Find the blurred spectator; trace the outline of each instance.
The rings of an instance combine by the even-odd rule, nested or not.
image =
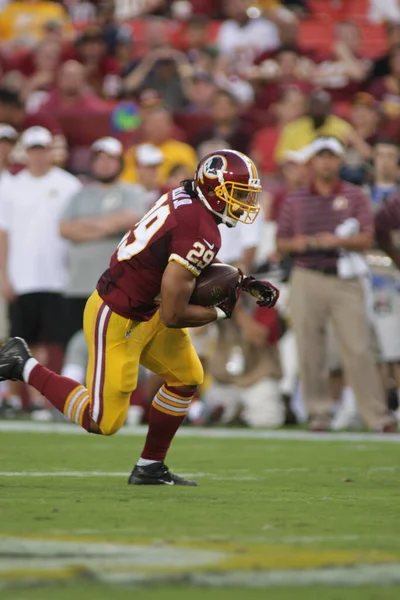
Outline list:
[[[262,17],[250,18],[249,11],[251,0],[224,0],[224,10],[227,20],[223,21],[219,30],[217,40],[217,46],[219,50],[221,62],[220,69],[224,72],[232,70],[237,73],[245,72],[252,63],[257,55],[267,50],[275,50],[280,44],[279,33],[275,24]]]
[[[380,102],[382,112],[389,118],[396,118],[400,117],[400,44],[391,49],[389,60],[389,74],[378,79],[372,82],[368,90],[371,95]]]
[[[366,189],[368,192],[374,208],[376,209],[383,205],[386,200],[395,192],[399,184],[399,170],[400,152],[398,143],[394,141],[382,139],[376,142],[373,153],[373,178],[371,183]]]
[[[136,147],[135,157],[137,176],[137,182],[145,189],[145,199],[147,210],[161,195],[161,191],[158,180],[158,171],[160,166],[164,160],[163,152],[157,147],[151,144],[142,144]]]
[[[235,310],[235,315],[232,321],[217,324],[219,332],[216,344],[207,365],[213,377],[213,383],[206,393],[206,402],[208,410],[212,412],[223,409],[221,423],[241,422],[251,427],[264,427],[275,428],[281,426],[285,419],[285,409],[280,397],[279,382],[281,374],[277,344],[279,335],[277,314],[275,310],[256,307],[248,310],[242,305],[238,305]]]
[[[267,220],[274,222],[278,221],[281,208],[288,194],[297,190],[307,185],[309,176],[308,157],[306,149],[296,151],[288,151],[284,161],[281,165],[281,169],[282,183],[277,189],[273,191],[267,199],[268,203],[266,213]]]
[[[369,0],[369,11],[368,15],[370,20],[375,23],[394,22],[400,22],[400,6],[398,0]]]
[[[180,186],[182,181],[189,179],[193,175],[193,171],[190,171],[186,165],[178,164],[171,168],[171,170],[167,176],[164,187],[162,191],[164,192],[172,190]]]
[[[68,11],[71,19],[74,24],[86,24],[86,23],[94,20],[96,16],[96,9],[94,4],[86,0],[78,0],[72,3],[68,8]]]
[[[316,87],[323,88],[331,94],[332,99],[335,104],[339,102],[346,102],[359,90],[362,83],[366,78],[371,68],[371,60],[364,58],[361,53],[361,31],[357,24],[353,22],[348,21],[339,23],[335,26],[335,37],[332,48],[332,53],[328,55],[321,55],[311,73],[310,82]]]
[[[326,91],[319,90],[311,94],[309,98],[308,111],[307,116],[302,117],[286,125],[283,129],[279,138],[275,154],[276,161],[280,164],[285,159],[285,153],[289,150],[297,150],[301,149],[312,142],[316,138],[322,136],[330,136],[338,138],[342,143],[347,144],[351,143],[355,147],[363,154],[370,155],[370,148],[356,133],[348,122],[332,114],[332,105],[330,96]]]
[[[26,114],[22,101],[17,93],[2,86],[0,89],[0,122],[6,123],[13,126],[18,131],[23,131],[28,128],[34,126],[41,126],[50,130],[53,135],[53,143],[52,147],[53,157],[57,165],[62,164],[65,160],[65,138],[56,119],[50,114],[46,113]],[[12,154],[13,170],[20,164],[24,165],[26,161],[26,153],[24,148],[18,142]],[[61,153],[57,152],[57,157],[55,153],[56,148],[61,149]]]
[[[197,157],[193,148],[187,144],[173,139],[173,122],[171,113],[163,107],[157,105],[152,108],[147,109],[142,124],[141,129],[142,137],[141,142],[145,143],[149,143],[159,148],[163,152],[164,161],[160,166],[158,171],[159,183],[161,186],[165,184],[166,179],[172,168],[177,165],[185,165],[192,174],[194,172],[197,164]],[[122,175],[123,180],[129,182],[137,182],[137,177],[135,155],[135,146],[125,154],[125,168]]]
[[[115,38],[114,54],[119,66],[121,78],[123,78],[132,70],[132,66],[138,63],[132,59],[135,51],[135,45],[131,27],[128,25],[123,25],[118,28]]]
[[[370,94],[363,92],[359,92],[352,98],[349,119],[357,135],[372,148],[378,138],[379,131],[382,119],[381,119],[379,103]],[[367,181],[369,175],[370,167],[368,160],[372,157],[369,150],[360,152],[358,148],[350,144],[346,150],[345,163],[342,167],[341,174],[342,178],[354,184],[361,185]]]
[[[124,78],[124,94],[134,96],[145,89],[151,88],[157,91],[163,98],[166,105],[172,110],[177,110],[183,107],[186,103],[185,95],[183,90],[180,71],[189,65],[185,54],[173,48],[168,47],[158,47],[148,52],[135,68]]]
[[[32,69],[31,73],[27,73],[27,77],[23,86],[21,93],[21,97],[24,102],[28,112],[35,112],[35,109],[40,105],[40,101],[48,96],[47,92],[51,91],[54,86],[61,59],[62,48],[59,42],[52,40],[48,40],[42,42],[36,47],[32,57]]]
[[[312,86],[304,82],[311,79],[315,68],[314,64],[309,58],[299,55],[294,46],[282,46],[275,53],[257,64],[249,68],[247,76],[257,87],[256,98],[256,106],[260,109],[266,109],[273,103],[278,101],[280,96],[287,87],[297,85],[299,89],[306,90]]]
[[[208,28],[209,22],[207,18],[203,16],[194,16],[187,22],[186,27],[184,43],[184,49],[191,63],[195,65],[197,64],[203,54],[207,54],[216,55],[216,47],[209,43]]]
[[[18,135],[14,128],[5,124],[0,124],[0,205],[2,198],[2,190],[12,183],[12,176],[9,171],[9,161],[11,153]],[[2,283],[0,280],[0,341],[4,340],[8,337],[7,306],[2,291]]]
[[[84,66],[85,70],[85,78],[92,91],[97,95],[106,98],[116,98],[120,93],[122,84],[120,74],[120,67],[116,58],[111,56],[107,56],[107,43],[103,31],[98,26],[88,26],[81,34],[76,41],[76,60]]]
[[[81,186],[79,180],[52,164],[52,133],[41,127],[31,127],[22,134],[22,141],[27,153],[27,167],[13,178],[12,182],[2,188],[0,207],[0,239],[1,243],[0,260],[0,270],[4,297],[10,304],[10,335],[24,337],[35,353],[40,352],[41,359],[47,362],[57,354],[57,346],[63,343],[63,294],[66,281],[66,246],[58,233],[58,221],[70,198]],[[31,400],[38,401],[40,395],[31,390]]]
[[[256,131],[252,139],[251,148],[251,155],[263,175],[270,175],[276,173],[277,167],[275,157],[276,147],[282,132],[287,124],[297,120],[304,115],[306,107],[306,96],[302,90],[297,86],[290,86],[282,91],[280,97],[276,103],[270,107],[270,113],[276,118],[276,123]]]
[[[110,137],[98,139],[92,146],[92,163],[91,167],[93,183],[82,188],[71,198],[63,213],[60,225],[60,234],[70,242],[68,252],[69,275],[65,291],[67,297],[66,342],[83,327],[83,313],[86,302],[96,285],[98,278],[108,265],[109,259],[119,242],[121,236],[141,218],[148,208],[145,203],[144,190],[141,186],[122,183],[119,179],[123,166],[123,146],[117,139]]]
[[[197,146],[205,140],[215,137],[219,137],[225,139],[229,144],[231,148],[247,154],[249,150],[252,132],[250,126],[245,123],[241,118],[241,107],[239,102],[235,96],[226,90],[218,90],[211,108],[211,116],[213,120],[213,126],[210,128],[206,128],[198,134],[194,145]]]
[[[225,140],[221,138],[212,138],[205,141],[200,144],[197,150],[199,161],[203,158],[208,154],[215,152],[222,149],[230,149],[229,143]]]
[[[48,0],[12,0],[4,9],[0,14],[0,39],[12,48],[33,46],[44,37],[44,24],[51,20],[58,21],[62,26],[64,33],[71,33],[71,28],[68,16],[64,9],[59,3]]]
[[[167,7],[167,0],[147,0],[144,2],[126,2],[126,0],[115,0],[115,15],[120,20],[130,19],[134,18],[161,10],[161,11]]]
[[[16,141],[18,137],[18,132],[11,126],[0,122],[0,185],[2,189],[6,184],[10,184],[12,180],[12,176],[9,171],[10,163],[10,157]],[[0,201],[1,203],[1,196]]]
[[[319,138],[309,147],[312,175],[311,185],[289,195],[281,210],[277,236],[277,248],[280,253],[294,255],[294,267],[291,279],[291,319],[297,342],[302,387],[310,418],[310,427],[314,430],[325,430],[330,428],[330,399],[325,380],[325,349],[326,329],[329,315],[332,320],[348,382],[354,391],[360,411],[367,425],[373,430],[385,430],[391,428],[391,419],[387,413],[384,390],[370,345],[370,331],[366,313],[363,287],[358,278],[360,265],[353,260],[353,255],[370,248],[373,237],[373,219],[368,200],[360,189],[339,179],[339,171],[344,152],[342,145],[335,138]]]
[[[184,90],[188,103],[183,110],[190,112],[200,113],[204,114],[209,113],[217,95],[218,89],[216,83],[211,74],[205,71],[193,71],[195,72],[184,79]]]
[[[66,110],[72,110],[80,111],[84,110],[95,111],[99,111],[107,109],[107,104],[93,93],[89,89],[85,74],[85,67],[77,61],[72,60],[68,60],[61,66],[59,71],[56,89],[51,92],[46,100],[40,105],[40,112],[54,112]]]
[[[387,75],[390,73],[390,58],[392,49],[400,45],[400,20],[389,22],[385,24],[386,33],[388,50],[384,55],[375,60],[370,76],[370,81]]]

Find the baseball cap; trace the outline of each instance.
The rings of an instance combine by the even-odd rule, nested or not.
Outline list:
[[[49,147],[52,143],[52,135],[49,130],[43,127],[39,126],[32,126],[24,131],[21,137],[21,141],[22,145],[28,148],[36,146]]]
[[[91,148],[93,152],[103,152],[111,156],[116,157],[120,157],[123,153],[123,146],[119,140],[115,138],[111,137],[104,137],[99,139],[92,144]]]
[[[344,156],[344,147],[342,143],[336,138],[332,137],[327,137],[323,138],[318,138],[315,140],[308,146],[304,149],[308,160],[318,154],[324,150],[328,150],[334,154],[341,157]]]
[[[301,164],[305,164],[308,160],[309,157],[308,152],[308,146],[307,146],[295,151],[294,150],[290,150],[286,151],[284,158],[284,163],[293,162],[291,163]]]
[[[369,107],[373,109],[379,109],[379,103],[374,96],[366,92],[358,92],[352,97],[351,102],[351,106],[361,105]]]
[[[11,126],[7,124],[1,123],[0,124],[0,139],[7,139],[13,141],[17,139],[18,135],[17,131]]]
[[[164,157],[162,151],[158,147],[151,144],[142,144],[137,147],[136,152],[136,160],[139,165],[144,166],[158,166],[164,161]]]

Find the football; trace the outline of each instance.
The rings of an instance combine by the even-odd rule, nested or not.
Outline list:
[[[228,295],[228,289],[237,285],[240,280],[241,275],[238,269],[230,265],[222,263],[214,263],[206,268],[197,279],[195,288],[189,303],[207,307],[215,306],[224,301]]]

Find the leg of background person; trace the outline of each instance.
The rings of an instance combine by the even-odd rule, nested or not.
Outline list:
[[[203,369],[200,361],[193,347],[187,330],[166,328],[157,312],[154,317],[155,333],[148,345],[144,348],[140,361],[143,366],[161,377],[165,383],[154,397],[149,415],[149,426],[145,444],[137,465],[143,466],[152,462],[163,461],[166,455],[173,438],[185,418],[198,385],[203,382]]]
[[[225,425],[234,419],[234,417],[238,415],[241,405],[241,390],[232,384],[226,384],[214,381],[208,389],[205,395],[204,400],[206,405],[207,421],[211,423],[218,423]]]
[[[355,394],[360,412],[367,425],[372,429],[379,429],[390,422],[386,405],[386,400],[381,378],[376,364],[371,343],[370,326],[366,314],[363,287],[359,281],[339,279],[335,278],[334,286],[330,286],[332,319],[347,380]]]
[[[277,428],[283,425],[285,418],[285,408],[281,398],[278,379],[268,378],[263,378],[252,385],[242,389],[241,394],[243,402],[242,418],[247,425],[251,427],[256,427]]]
[[[84,385],[86,381],[86,375],[88,360],[88,348],[83,329],[82,329],[73,335],[68,344],[65,351],[64,362],[61,373],[64,376],[72,379]]]
[[[302,388],[311,426],[324,428],[329,426],[331,402],[326,385],[326,327],[329,315],[329,295],[327,291],[327,283],[330,277],[306,269],[294,268],[291,279],[290,308],[290,316],[297,343],[300,377]]]
[[[278,348],[282,370],[282,377],[280,381],[280,393],[285,404],[286,416],[286,424],[295,424],[297,421],[297,417],[293,409],[293,399],[298,383],[298,360],[295,336],[293,330],[289,328],[278,342]]]

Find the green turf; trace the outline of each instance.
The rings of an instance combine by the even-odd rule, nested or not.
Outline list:
[[[291,588],[251,590],[245,589],[235,589],[217,590],[202,589],[194,590],[188,587],[140,590],[116,589],[105,588],[94,584],[84,584],[78,587],[56,588],[42,588],[20,591],[12,590],[1,594],[2,600],[71,600],[71,598],[105,600],[157,600],[296,600],[302,598],[309,600],[399,600],[399,588],[366,587],[364,586],[352,589],[337,587],[328,589],[320,586],[310,589],[303,590],[304,595],[301,596]]]
[[[0,533],[4,535],[71,539],[89,541],[134,543],[146,541],[195,547],[198,543],[211,550],[228,549],[236,558],[235,568],[240,568],[242,557],[248,568],[296,568],[298,559],[304,557],[304,567],[314,567],[327,554],[326,564],[341,564],[343,553],[353,556],[352,563],[381,562],[388,557],[400,563],[399,517],[400,513],[399,475],[400,471],[400,444],[363,442],[329,442],[182,438],[175,441],[167,463],[178,472],[208,474],[198,478],[200,488],[128,487],[125,477],[0,477]],[[143,443],[141,437],[108,437],[2,432],[0,436],[0,471],[15,472],[103,471],[129,473]],[[1,600],[15,599],[80,598],[87,592],[91,597],[121,599],[131,597],[147,600],[185,597],[213,599],[266,598],[264,590],[190,590],[178,588],[129,590],[117,589],[113,591],[93,583],[77,583],[77,587],[63,587],[26,591],[0,591]],[[268,598],[304,600],[310,598],[365,600],[400,598],[400,588],[296,588],[270,589]]]

